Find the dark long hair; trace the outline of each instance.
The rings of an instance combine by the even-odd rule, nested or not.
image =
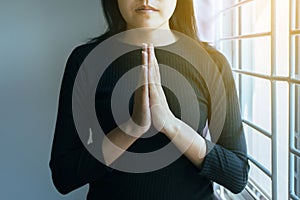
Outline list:
[[[196,26],[196,22],[193,3],[193,0],[177,0],[176,8],[172,16],[169,21],[170,26],[171,30],[174,30],[182,33],[194,39],[199,40]],[[113,35],[117,34],[126,30],[126,23],[121,14],[119,10],[118,4],[117,0],[101,0],[104,13],[108,26],[107,30],[104,34],[99,37],[92,39],[92,42],[100,40],[105,39]]]

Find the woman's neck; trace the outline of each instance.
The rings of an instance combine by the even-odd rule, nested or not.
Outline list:
[[[140,46],[144,43],[149,44],[154,44],[154,46],[165,46],[173,43],[177,41],[178,39],[174,32],[169,29],[163,29],[143,28],[139,28],[135,29],[131,29],[124,32],[122,34],[120,38],[123,42],[133,45]]]

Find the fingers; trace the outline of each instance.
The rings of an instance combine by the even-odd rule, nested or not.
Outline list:
[[[143,44],[142,59],[142,67],[141,71],[140,76],[138,87],[142,88],[142,95],[143,97],[147,97],[148,93],[148,66],[147,68],[148,62],[148,55],[146,51],[147,49],[147,45],[145,44]]]
[[[157,84],[155,71],[154,70],[154,61],[152,53],[151,49],[150,51],[151,46],[149,45],[146,50],[146,52],[148,57],[147,64],[148,62],[147,68],[148,66],[148,79],[149,97],[149,102],[151,106],[158,104],[160,104],[159,96],[156,84]],[[152,47],[153,49],[153,46]]]
[[[134,109],[137,109],[143,111],[144,113],[146,109],[149,108],[149,104],[148,79],[148,71],[147,67],[143,66],[142,66],[140,74],[139,81],[135,94],[134,99]]]
[[[150,44],[148,47],[147,51],[148,53],[148,63],[149,67],[148,65],[149,71],[151,71],[153,73],[153,77],[156,84],[160,85],[161,83],[160,73],[159,70],[159,66],[156,58],[153,44]]]
[[[153,44],[152,43],[151,49],[151,53],[152,59],[154,63],[154,69],[156,77],[156,80],[159,85],[161,84],[161,80],[159,68],[159,64],[158,63],[155,55],[154,48]]]
[[[155,95],[160,98],[160,104],[164,106],[168,106],[168,104],[163,90],[161,84],[161,78],[159,68],[159,66],[155,55],[153,43],[148,47],[148,59],[149,67],[148,65],[149,75],[149,83],[151,87],[149,87],[150,96],[151,98],[151,95]],[[150,97],[150,100],[150,105],[152,101],[153,102]]]
[[[144,43],[143,45],[142,56],[142,69],[140,79],[139,86],[142,86],[143,88],[145,89],[142,89],[147,91],[147,96],[148,94],[148,61],[147,44]]]
[[[142,51],[142,65],[149,67],[148,66],[148,51],[147,48],[148,50],[148,45],[144,43],[143,42]]]
[[[148,82],[148,69],[147,65],[148,61],[148,55],[146,51],[142,51],[142,60],[143,64],[141,68],[140,76],[139,77],[139,81],[137,87],[138,87],[135,93],[134,99],[135,105],[134,109],[135,108],[140,107],[135,104],[140,104],[141,108],[138,108],[138,109],[143,111],[149,107],[149,101]],[[146,47],[143,47],[143,49],[146,49]]]
[[[161,105],[167,107],[168,107],[168,104],[163,90],[161,86],[161,79],[159,70],[159,66],[155,55],[154,48],[153,44],[147,45],[148,44],[143,44],[142,59],[142,63],[144,67],[145,65],[148,71],[148,79],[142,79],[145,80],[148,84],[148,89],[150,100],[149,102],[151,106],[156,105]]]
[[[137,125],[132,127],[139,127],[139,130],[146,130],[150,127],[151,123],[150,105],[149,98],[148,77],[148,69],[147,65],[148,61],[148,55],[146,51],[142,51],[142,60],[143,64],[140,71],[138,84],[134,95],[134,104],[133,108],[132,121]],[[134,130],[138,130],[138,128],[134,128]],[[129,123],[132,124],[134,123]]]

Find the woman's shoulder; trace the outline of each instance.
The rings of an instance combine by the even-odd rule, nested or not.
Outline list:
[[[98,44],[94,42],[92,43],[87,43],[79,45],[74,48],[73,49],[71,52],[70,57],[69,55],[69,60],[77,60],[75,61],[82,63],[85,58],[97,45]]]
[[[82,44],[75,46],[71,52],[70,57],[69,55],[69,60],[75,60],[80,63],[84,62],[83,61],[92,50],[99,44],[106,39],[107,35],[108,34],[104,34],[96,38],[94,38],[83,44]]]
[[[227,65],[229,66],[229,63],[227,59],[224,55],[223,53],[222,53],[218,50],[211,44],[207,42],[200,42],[202,46],[213,60],[216,64],[220,67]]]
[[[74,75],[75,77],[78,72],[81,65],[89,53],[96,47],[98,43],[95,41],[91,42],[90,42],[78,45],[73,48],[67,59],[64,71],[64,74],[73,77]]]
[[[212,45],[207,42],[200,42],[201,45],[209,55],[217,67],[219,71],[223,76],[228,77],[232,77],[232,71],[231,66],[227,59],[225,55],[218,50]]]
[[[201,44],[206,51],[209,55],[215,64],[217,68],[223,79],[223,81],[228,82],[226,81],[232,82],[233,80],[233,75],[231,66],[227,59],[225,55],[218,50],[213,46],[210,44],[206,42],[201,42]]]

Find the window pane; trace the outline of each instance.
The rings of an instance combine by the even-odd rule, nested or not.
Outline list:
[[[244,128],[246,137],[248,152],[249,156],[250,155],[256,160],[270,171],[271,171],[271,139],[265,136],[261,133],[244,124]]]
[[[258,33],[269,32],[271,31],[270,22],[270,0],[263,1],[259,0],[257,1],[251,1],[242,5],[239,7],[235,7],[231,9],[227,10],[221,15],[222,19],[222,25],[223,23],[221,38],[226,37],[241,35]],[[230,1],[223,7],[227,8],[232,5]],[[241,27],[238,27],[239,21],[239,14],[240,12]]]
[[[223,9],[229,8],[233,6],[234,5],[240,1],[238,0],[225,0],[221,1],[223,2]]]
[[[271,31],[270,22],[270,0],[266,0],[262,1],[261,0],[257,0],[243,5],[241,7],[241,33],[242,35],[247,34],[260,33],[265,32],[269,32]]]
[[[292,29],[300,29],[300,0],[291,0],[292,6],[291,5],[292,11]]]
[[[229,41],[225,41],[221,43],[220,48],[222,53],[224,54],[231,65],[232,68],[238,68],[238,41],[236,40],[231,40]]]
[[[248,71],[253,71],[257,73],[270,74],[271,68],[271,52],[270,47],[271,43],[270,41],[270,37],[260,37],[262,38],[248,39],[241,40],[241,68]]]
[[[256,186],[269,197],[271,196],[271,179],[258,168],[253,164],[250,161],[250,167],[251,169],[249,173],[250,180],[255,183]]]
[[[271,54],[270,47],[271,43],[270,41],[270,37],[261,37],[257,38],[250,39],[234,40],[228,40],[220,42],[221,51],[224,53],[227,58],[231,63],[233,68],[238,69],[269,75],[271,71]],[[240,52],[238,46],[240,42],[241,48]],[[238,59],[240,53],[240,63],[239,63]]]
[[[240,94],[242,105],[241,104],[243,118],[253,123],[267,131],[271,133],[271,99],[270,95],[271,91],[270,86],[270,82],[266,80],[242,75],[242,94]]]
[[[294,59],[293,59],[292,63],[292,67],[294,68],[293,70],[295,74],[294,75],[295,78],[300,79],[300,49],[299,51],[300,45],[300,36],[298,35],[296,35],[292,37],[292,52],[291,52]]]
[[[221,33],[220,37],[222,38],[227,37],[234,36],[238,35],[238,29],[237,25],[238,21],[238,12],[237,8],[232,9],[228,10],[221,14],[222,22]]]

